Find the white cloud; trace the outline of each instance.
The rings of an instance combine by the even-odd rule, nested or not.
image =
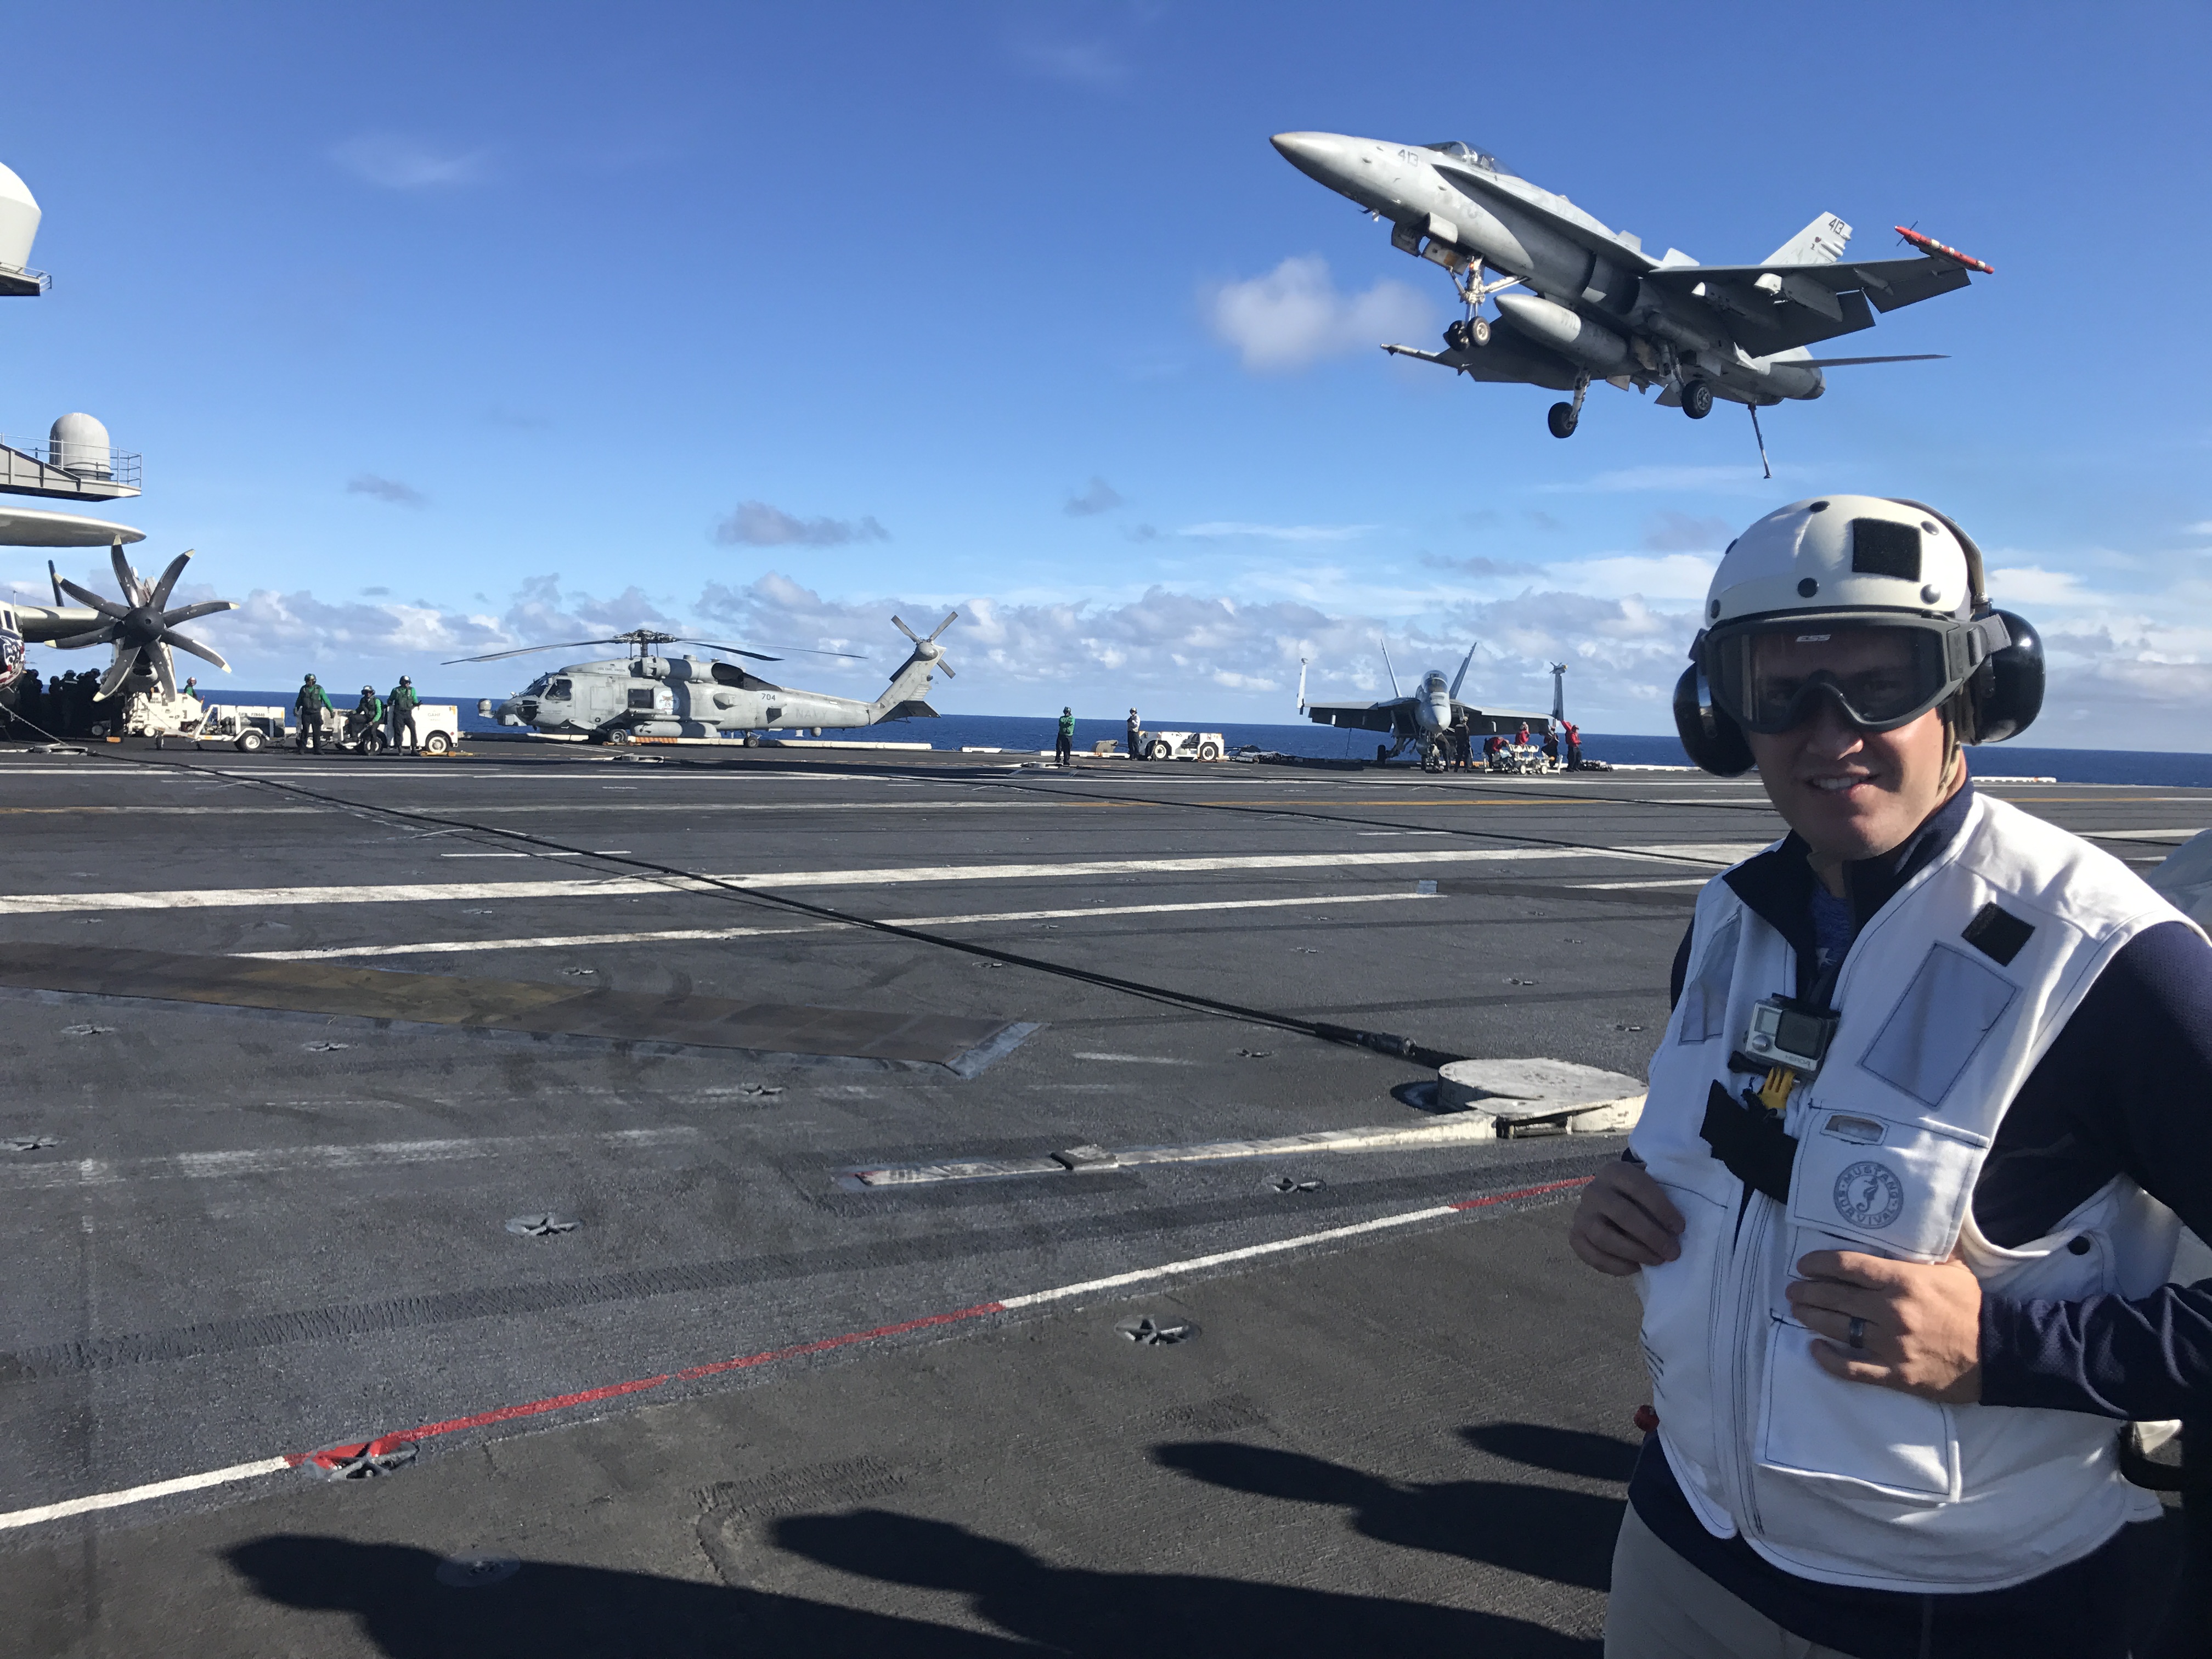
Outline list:
[[[2212,519],[2185,526],[2182,530],[2184,534],[2200,537],[2212,536]]]
[[[1084,517],[1095,516],[1111,512],[1124,504],[1124,498],[1102,477],[1093,475],[1085,490],[1079,495],[1071,495],[1064,505],[1064,512],[1071,516]]]
[[[890,536],[872,515],[849,521],[822,517],[804,520],[760,501],[745,501],[719,522],[714,532],[714,541],[724,545],[793,545],[830,546],[851,543],[888,541]]]
[[[1376,527],[1370,525],[1271,525],[1243,521],[1211,521],[1182,528],[1176,533],[1182,536],[1206,538],[1251,538],[1292,542],[1326,542],[1353,539],[1367,534]]]
[[[1747,465],[1646,465],[1607,471],[1583,481],[1543,484],[1538,489],[1548,493],[1717,492],[1736,494],[1764,492],[1768,485],[1759,471]]]
[[[2097,603],[2095,597],[2084,590],[2080,577],[2072,572],[2048,570],[2037,565],[1990,568],[1987,578],[1990,594],[2008,609],[2025,605],[2075,605]]]
[[[1238,349],[1246,369],[1262,372],[1297,369],[1328,356],[1371,349],[1388,340],[1402,340],[1425,332],[1433,317],[1427,300],[1405,283],[1383,278],[1359,294],[1344,295],[1335,289],[1326,261],[1316,255],[1287,258],[1266,276],[1215,287],[1203,296],[1208,322],[1218,337]]]
[[[1696,601],[1705,598],[1719,561],[1714,556],[1677,553],[1666,555],[1626,555],[1551,563],[1545,568],[1551,580],[1570,591],[1600,595],[1636,594],[1644,598]]]
[[[1661,720],[1695,623],[1690,612],[1662,611],[1639,599],[1534,591],[1508,600],[1449,602],[1431,607],[1418,623],[1326,609],[1292,599],[1250,603],[1157,587],[1119,601],[1013,603],[986,597],[956,602],[962,617],[943,636],[959,678],[937,697],[946,711],[1019,712],[1067,701],[1166,705],[1188,716],[1296,721],[1291,702],[1302,657],[1310,663],[1309,695],[1323,699],[1390,695],[1376,641],[1387,635],[1401,680],[1431,665],[1455,670],[1471,638],[1483,641],[1467,685],[1470,693],[1505,706],[1548,708],[1550,661],[1571,661],[1577,706],[1617,709],[1645,726]],[[925,633],[953,605],[903,599],[831,601],[785,577],[773,574],[742,588],[709,586],[698,607],[727,636],[763,646],[858,641],[878,659],[867,664],[811,663],[785,673],[798,684],[852,690],[872,690],[896,660],[880,647],[903,648],[888,622],[894,610]]]
[[[1103,90],[1120,86],[1129,78],[1130,68],[1123,57],[1109,46],[1100,41],[1055,41],[1034,40],[1016,45],[1015,58],[1033,74]]]
[[[419,509],[428,505],[428,498],[420,491],[404,482],[363,472],[350,479],[346,487],[348,493],[366,495],[389,503]]]
[[[436,149],[419,140],[385,131],[361,134],[334,147],[331,158],[364,181],[386,189],[411,190],[461,185],[480,182],[489,176],[491,153],[487,148],[465,152]]]

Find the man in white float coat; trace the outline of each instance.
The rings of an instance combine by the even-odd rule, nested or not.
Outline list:
[[[2043,694],[2040,643],[2022,619],[1990,608],[1978,550],[1951,520],[1916,503],[1835,495],[1768,514],[1731,545],[1714,578],[1675,714],[1692,759],[1726,776],[1753,767],[1792,834],[1706,886],[1674,969],[1675,1002],[1631,1150],[1586,1189],[1570,1239],[1586,1264],[1637,1279],[1654,1401],[1613,1563],[1607,1656],[2102,1656],[2129,1651],[2128,1526],[2159,1512],[2119,1472],[2122,1423],[2212,1416],[2212,1285],[2168,1285],[2179,1224],[2212,1237],[2212,945],[2114,858],[1970,785],[1961,744],[2011,737],[2034,718]]]

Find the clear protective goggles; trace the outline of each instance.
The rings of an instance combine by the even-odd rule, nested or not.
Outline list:
[[[1954,694],[1990,651],[2008,642],[1993,616],[1966,623],[1952,618],[1904,616],[1872,620],[1860,612],[1826,617],[1802,613],[1721,627],[1701,640],[1698,653],[1714,703],[1748,732],[1771,735],[1795,729],[1814,717],[1820,698],[1830,699],[1850,724],[1871,732],[1888,732],[1911,723]]]

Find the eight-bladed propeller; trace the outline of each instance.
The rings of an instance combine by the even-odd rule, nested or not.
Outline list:
[[[896,615],[891,618],[895,625],[915,644],[911,657],[933,664],[949,678],[957,678],[955,671],[943,655],[944,648],[934,642],[959,616],[956,610],[949,614],[927,637],[919,635]]]
[[[58,593],[64,592],[99,612],[106,620],[86,632],[50,642],[64,650],[112,642],[116,653],[94,695],[99,700],[113,696],[143,657],[166,696],[177,695],[171,650],[182,649],[228,672],[228,662],[215,650],[173,630],[178,623],[236,608],[235,601],[213,600],[167,610],[168,599],[192,555],[191,549],[176,556],[150,586],[131,567],[118,541],[111,546],[112,562],[125,603],[119,605],[50,571]]]
[[[577,648],[595,645],[623,644],[632,647],[638,656],[647,655],[652,647],[677,643],[690,644],[765,662],[781,659],[724,643],[687,639],[641,628],[612,637],[540,645],[448,660],[446,664],[490,661],[542,651]],[[865,654],[778,646],[779,650],[865,659]]]

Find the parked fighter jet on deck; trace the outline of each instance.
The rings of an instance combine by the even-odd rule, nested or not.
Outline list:
[[[1449,733],[1463,721],[1473,738],[1515,733],[1523,726],[1539,737],[1551,729],[1550,717],[1534,712],[1477,708],[1457,700],[1476,648],[1473,644],[1448,688],[1441,668],[1425,671],[1414,694],[1401,694],[1385,645],[1380,647],[1395,691],[1392,701],[1360,703],[1310,703],[1305,697],[1305,663],[1302,659],[1297,708],[1316,723],[1372,731],[1387,735],[1392,741],[1378,744],[1377,760],[1395,756],[1410,744],[1418,744],[1425,768],[1441,770]]]
[[[1632,233],[1613,231],[1571,202],[1516,175],[1495,156],[1456,142],[1412,145],[1321,132],[1289,132],[1271,142],[1297,168],[1391,225],[1392,246],[1437,264],[1450,273],[1467,314],[1447,328],[1441,353],[1391,343],[1382,348],[1484,380],[1534,385],[1573,394],[1549,410],[1549,429],[1560,439],[1573,434],[1592,380],[1642,392],[1661,386],[1660,404],[1703,419],[1717,397],[1758,408],[1822,395],[1826,368],[1928,359],[1942,354],[1814,357],[1806,347],[1873,326],[1875,315],[1969,285],[1969,270],[1993,274],[1991,266],[1899,226],[1918,256],[1847,262],[1843,257],[1851,228],[1825,213],[1759,264],[1706,266],[1674,248],[1655,259]],[[1499,329],[1481,313],[1486,301],[1495,306]]]

